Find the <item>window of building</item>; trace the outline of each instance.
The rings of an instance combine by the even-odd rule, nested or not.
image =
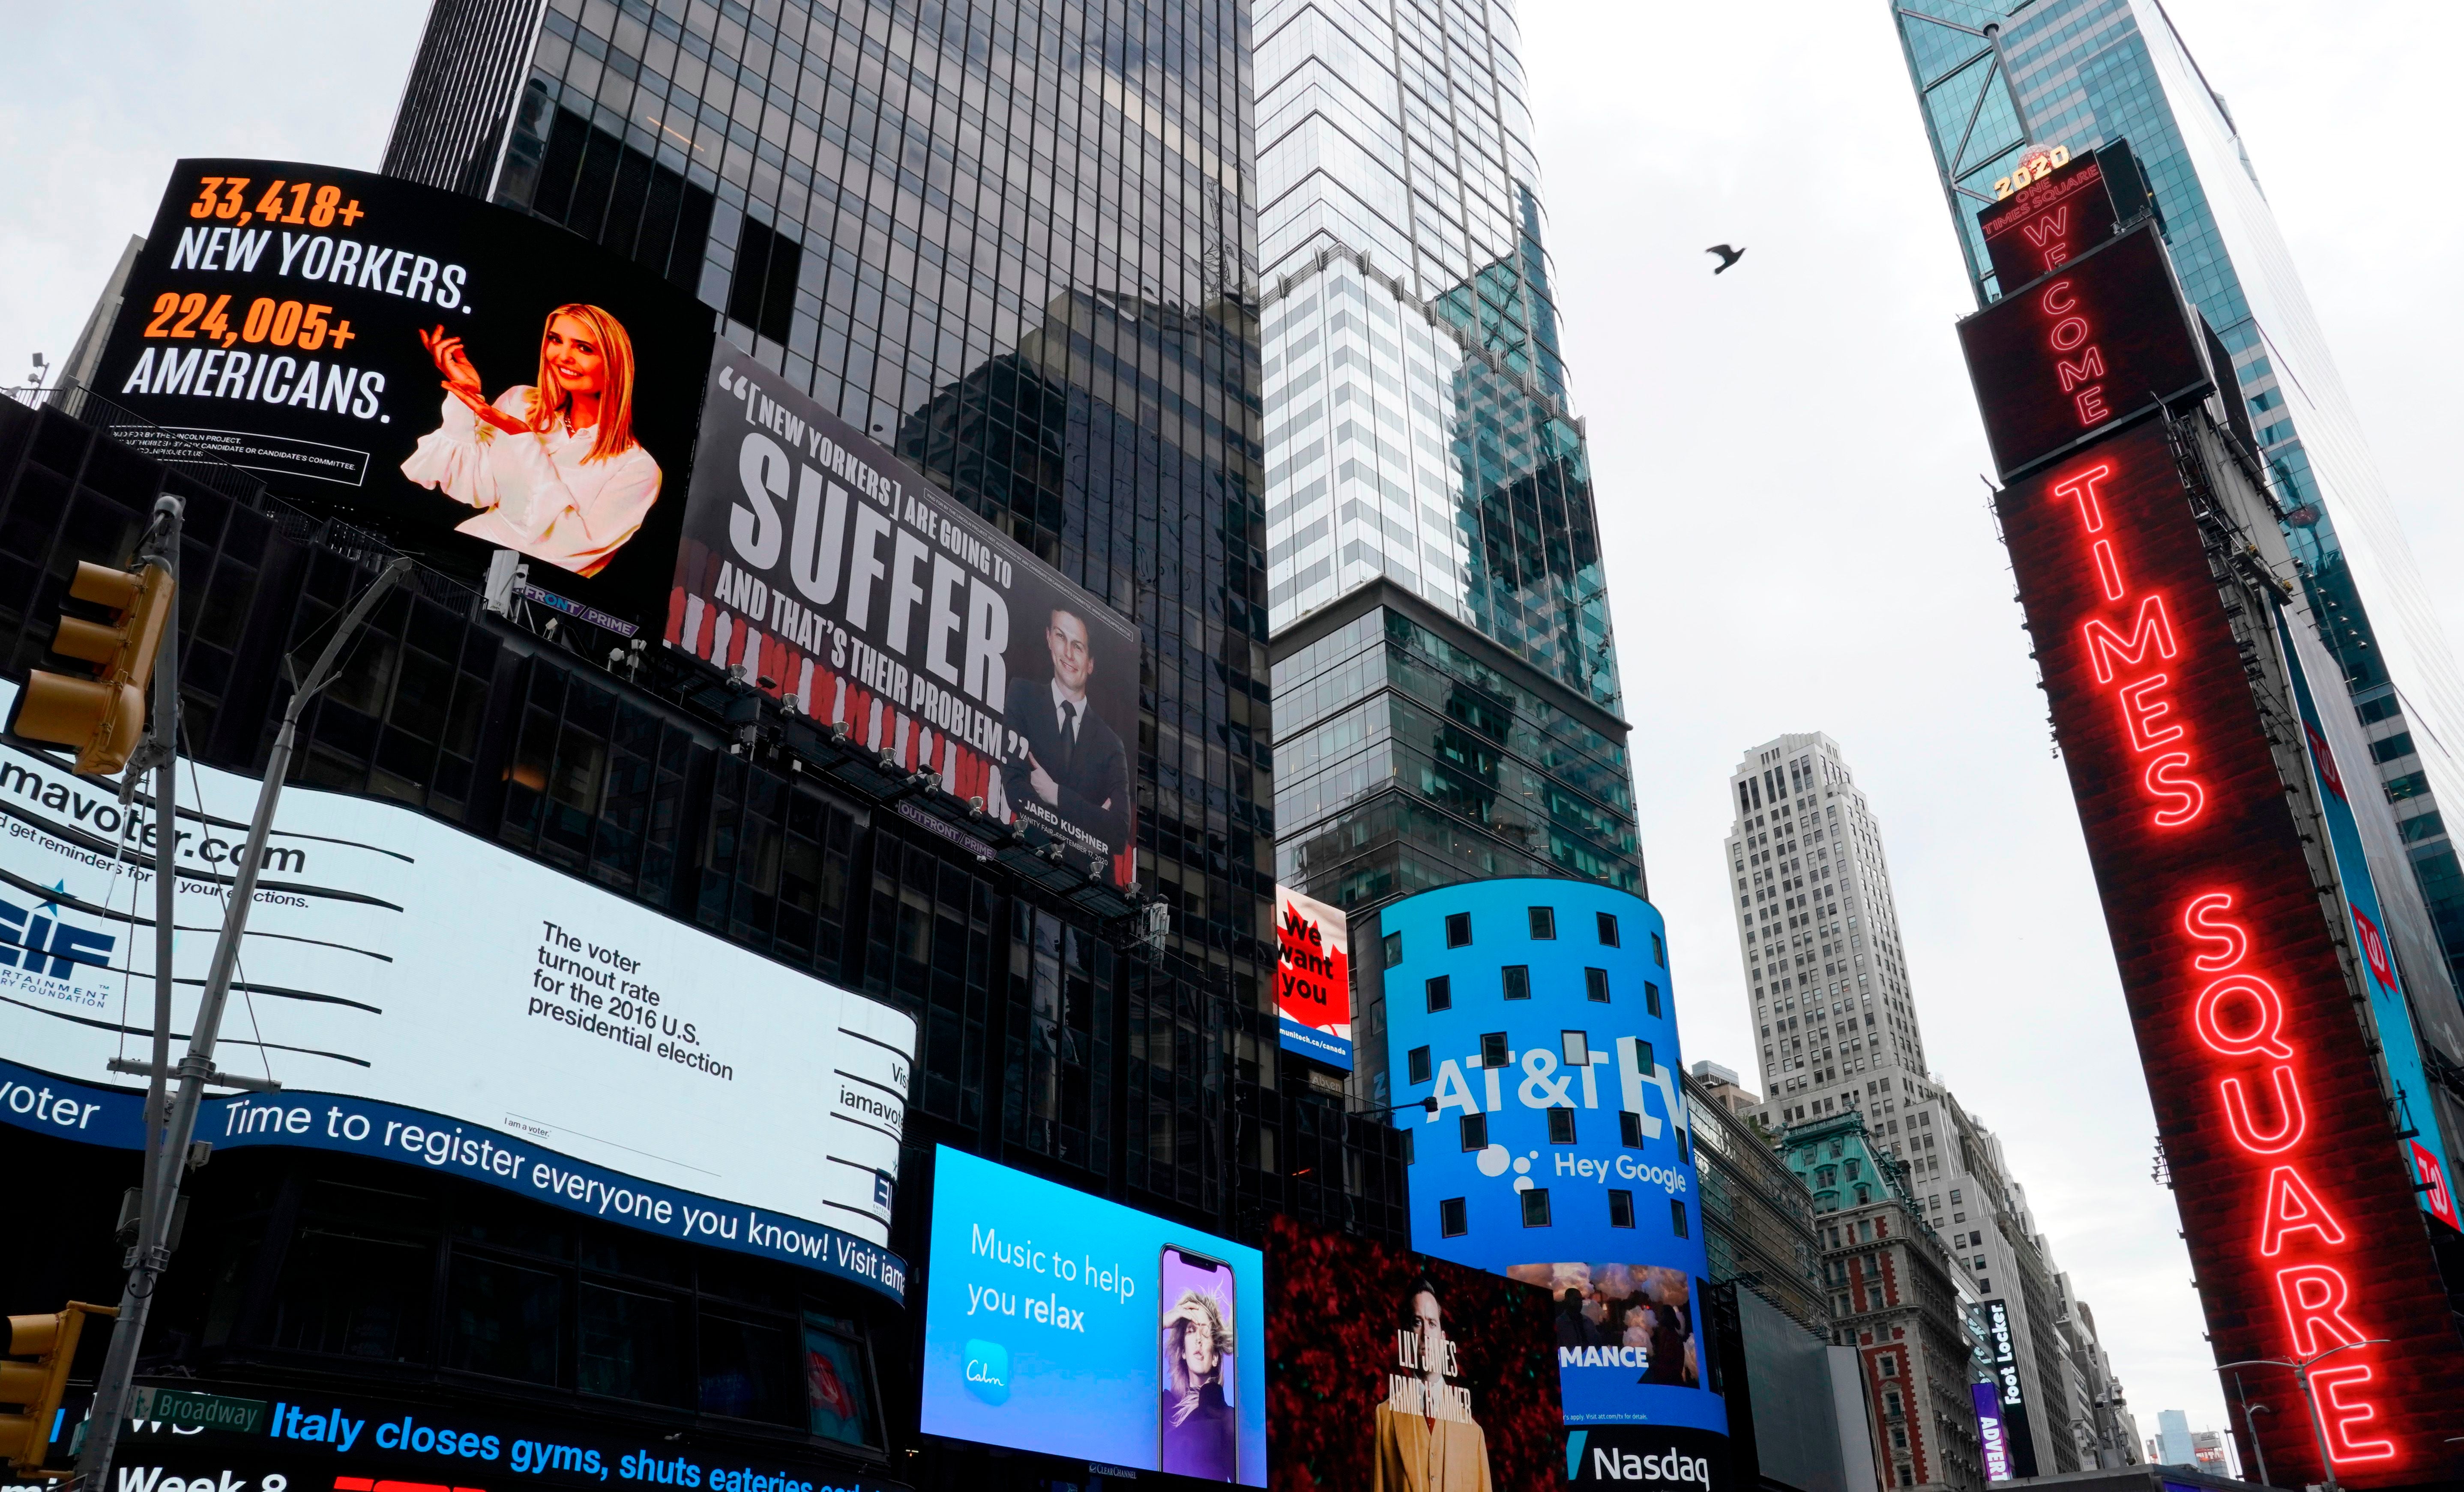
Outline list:
[[[1544,1188],[1532,1188],[1520,1193],[1522,1222],[1526,1228],[1550,1226],[1551,1221],[1549,1191]]]
[[[1430,1082],[1432,1076],[1431,1048],[1425,1045],[1410,1049],[1407,1054],[1407,1065],[1408,1081],[1416,1085]]]
[[[1530,986],[1529,968],[1526,965],[1508,965],[1502,968],[1503,998],[1507,1000],[1527,1000],[1530,998]]]
[[[1427,1010],[1432,1013],[1443,1012],[1451,1008],[1450,977],[1444,975],[1427,979],[1425,989]]]
[[[1510,1059],[1507,1035],[1503,1032],[1489,1032],[1481,1037],[1481,1065],[1485,1068],[1504,1068],[1509,1064]]]
[[[1636,1039],[1635,1043],[1638,1050],[1638,1068],[1644,1077],[1649,1077],[1656,1073],[1656,1068],[1653,1046],[1649,1042]]]
[[[1685,1203],[1682,1199],[1670,1198],[1671,1228],[1673,1236],[1679,1239],[1690,1239],[1690,1225]]]
[[[1642,1149],[1643,1139],[1640,1123],[1640,1115],[1631,1110],[1619,1110],[1620,1130],[1620,1143],[1624,1148]]]
[[[1884,1356],[1880,1359],[1880,1365],[1881,1375],[1885,1377],[1895,1377],[1898,1373],[1898,1366],[1896,1357]]]
[[[1591,1002],[1605,1003],[1612,1002],[1607,970],[1596,968],[1586,968],[1585,973],[1587,998]]]
[[[1587,1033],[1579,1030],[1561,1031],[1561,1053],[1563,1061],[1567,1065],[1579,1068],[1590,1064],[1590,1052]]]
[[[1384,966],[1390,968],[1398,965],[1402,960],[1400,932],[1389,932],[1384,935],[1381,941]]]
[[[1659,1018],[1662,1013],[1660,988],[1655,982],[1645,981],[1646,1015]]]
[[[1619,934],[1617,919],[1613,913],[1601,912],[1595,914],[1598,942],[1603,946],[1614,947],[1619,946]]]
[[[1528,909],[1529,931],[1530,937],[1535,940],[1553,940],[1556,936],[1553,908],[1534,906]]]
[[[1467,1209],[1463,1197],[1441,1199],[1438,1207],[1441,1236],[1449,1238],[1462,1237],[1467,1233]]]
[[[1547,1110],[1547,1125],[1550,1143],[1554,1144],[1573,1144],[1576,1142],[1574,1110],[1564,1108],[1552,1108]]]
[[[1612,1188],[1608,1194],[1611,1227],[1632,1229],[1636,1224],[1632,1191]]]
[[[1650,935],[1655,964],[1664,969],[1667,964],[1663,937],[1660,932],[1655,932]]]
[[[1459,1127],[1462,1151],[1468,1152],[1485,1150],[1489,1146],[1487,1115],[1480,1111],[1459,1116]]]
[[[1466,946],[1472,942],[1470,915],[1466,912],[1449,913],[1444,920],[1446,947],[1453,948]]]

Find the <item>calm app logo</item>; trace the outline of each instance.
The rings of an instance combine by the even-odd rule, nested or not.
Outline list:
[[[1010,1396],[1010,1364],[1007,1349],[1000,1344],[982,1339],[970,1339],[963,1346],[964,1372],[968,1391],[988,1405],[1003,1404]]]

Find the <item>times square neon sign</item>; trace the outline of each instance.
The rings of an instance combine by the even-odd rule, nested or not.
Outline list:
[[[2456,1453],[2430,1433],[2464,1395],[2464,1367],[2405,1169],[2367,1163],[2393,1135],[2375,1064],[2352,1012],[2352,997],[2274,754],[2167,426],[2136,392],[2136,369],[2179,359],[2163,336],[2174,312],[2163,296],[2118,296],[2097,279],[2149,272],[2107,252],[1989,309],[1962,328],[1988,418],[1999,452],[2064,451],[2022,466],[1997,504],[2091,851],[2219,1360],[2336,1355],[2309,1370],[2326,1452],[2346,1477],[2410,1482],[2433,1463],[2455,1470]],[[2355,921],[2355,955],[2375,975],[2387,954],[2375,925]],[[2310,1446],[2277,1445],[2270,1459],[2301,1459]],[[2254,617],[2273,604],[2244,598]]]
[[[2160,955],[2172,961],[2178,988],[2196,992],[2173,1010],[2209,1059],[2197,1084],[2203,1110],[2217,1120],[2236,1152],[2233,1212],[2253,1219],[2250,1247],[2270,1282],[2277,1321],[2270,1350],[2304,1357],[2341,1344],[2355,1349],[2311,1372],[2331,1453],[2341,1467],[2395,1457],[2374,1392],[2382,1367],[2361,1344],[2389,1335],[2344,1267],[2356,1244],[2353,1230],[2317,1182],[2323,1147],[2311,1147],[2310,1059],[2290,1032],[2282,972],[2243,909],[2251,899],[2227,853],[2139,889],[2165,902],[2175,935]],[[2136,538],[2107,518],[2126,462],[2156,464],[2159,493],[2167,480],[2183,525],[2190,520],[2167,450],[2151,426],[2136,439],[2100,448],[2051,474],[2043,486],[2093,586],[2071,628],[2084,677],[2111,713],[2106,736],[2130,762],[2139,820],[2148,835],[2178,841],[2209,822],[2213,796],[2204,757],[2205,737],[2235,725],[2181,686],[2192,642],[2175,623],[2185,602],[2212,609],[2212,583],[2199,567],[2204,598],[2176,597],[2177,587],[2134,584]],[[2145,507],[2149,493],[2141,485],[2127,499]]]

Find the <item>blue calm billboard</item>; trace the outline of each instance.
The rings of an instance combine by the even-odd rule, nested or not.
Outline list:
[[[1122,1467],[1257,1486],[1265,1485],[1264,1264],[1260,1251],[942,1146],[935,1154],[926,1309],[921,1428],[927,1433]]]

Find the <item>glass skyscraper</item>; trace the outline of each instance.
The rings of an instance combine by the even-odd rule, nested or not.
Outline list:
[[[1243,0],[437,0],[385,158],[388,170],[555,221],[697,294],[726,336],[916,464],[979,514],[1135,622],[1143,637],[1135,773],[1138,890],[1170,909],[1168,933],[984,864],[888,811],[858,812],[821,866],[766,822],[695,848],[766,886],[823,875],[828,977],[909,1003],[923,1028],[905,1135],[912,1157],[937,1142],[1014,1160],[1088,1191],[1246,1239],[1274,1212],[1399,1239],[1399,1172],[1381,1170],[1387,1131],[1293,1100],[1291,1075],[1279,1076],[1271,992],[1274,830],[1249,14]],[[746,813],[792,815],[812,785],[763,778],[744,800]],[[920,1192],[901,1196],[895,1241],[911,1260],[924,1255]],[[705,917],[732,927],[731,893],[706,879]],[[998,1484],[980,1464],[944,1484]]]
[[[2451,753],[2464,738],[2464,685],[2231,110],[2156,0],[2028,0],[1981,6],[1953,0],[1903,0],[1891,8],[1980,306],[2000,296],[1976,219],[2029,144],[2084,149],[2125,139],[2143,165],[2183,286],[2225,346],[2297,560],[2368,736],[2375,769],[2389,796],[2456,987],[2464,989],[2464,873],[2440,806],[2464,803],[2464,765]]]
[[[1437,885],[1505,875],[1573,875],[1644,891],[1619,687],[1582,423],[1569,409],[1513,7],[1506,0],[1270,0],[1256,11],[1268,606],[1274,641],[1281,879],[1354,911]]]

